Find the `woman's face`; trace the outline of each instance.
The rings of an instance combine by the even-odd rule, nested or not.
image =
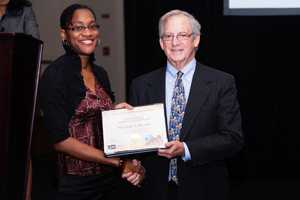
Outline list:
[[[99,29],[98,31],[99,26],[97,25],[94,17],[92,13],[87,9],[79,9],[74,12],[74,13],[70,24],[67,30],[62,30],[62,37],[67,40],[75,52],[82,56],[87,56],[93,53],[94,52],[97,45],[97,41],[99,38]]]

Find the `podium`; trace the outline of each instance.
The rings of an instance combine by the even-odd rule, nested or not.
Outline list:
[[[0,168],[0,198],[6,200],[24,200],[29,194],[29,176],[31,143],[36,105],[37,94],[43,45],[41,41],[27,35],[19,33],[0,33],[0,157],[1,161]]]

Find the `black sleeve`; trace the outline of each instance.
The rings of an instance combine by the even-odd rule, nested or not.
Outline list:
[[[144,91],[143,85],[144,85],[139,78],[137,78],[132,81],[129,92],[129,97],[128,101],[130,105],[135,106],[139,106],[145,104],[145,102],[141,102],[141,99],[144,95],[145,89]]]
[[[70,118],[67,114],[66,110],[67,106],[65,98],[66,98],[66,90],[63,86],[63,81],[64,81],[62,77],[58,71],[52,68],[48,67],[43,76],[41,80],[40,85],[39,91],[40,95],[41,107],[43,115],[45,127],[53,143],[59,142],[69,137],[70,136],[68,130],[68,125]]]
[[[220,92],[219,90],[218,107],[216,112],[217,120],[217,131],[216,133],[192,140],[186,142],[192,157],[192,161],[199,164],[204,164],[212,161],[219,160],[223,160],[231,156],[237,152],[242,148],[244,143],[241,124],[241,117],[238,100],[237,99],[237,91],[235,86],[235,82],[233,77],[229,77],[220,83],[221,87]]]
[[[128,103],[133,106],[136,106],[138,103],[136,92],[136,87],[135,80],[133,80],[130,86],[129,92],[129,96]]]

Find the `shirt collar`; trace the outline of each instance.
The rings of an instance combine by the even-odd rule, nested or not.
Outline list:
[[[196,60],[194,57],[188,64],[183,67],[180,71],[182,72],[185,74],[182,76],[186,76],[193,71],[194,71],[194,70],[196,66]],[[179,70],[174,67],[170,62],[167,62],[167,73],[168,73],[174,78],[178,77],[177,76],[177,73]]]

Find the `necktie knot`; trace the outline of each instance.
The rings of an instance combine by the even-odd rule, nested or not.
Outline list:
[[[177,79],[181,79],[184,73],[180,71],[178,71],[177,74]]]

